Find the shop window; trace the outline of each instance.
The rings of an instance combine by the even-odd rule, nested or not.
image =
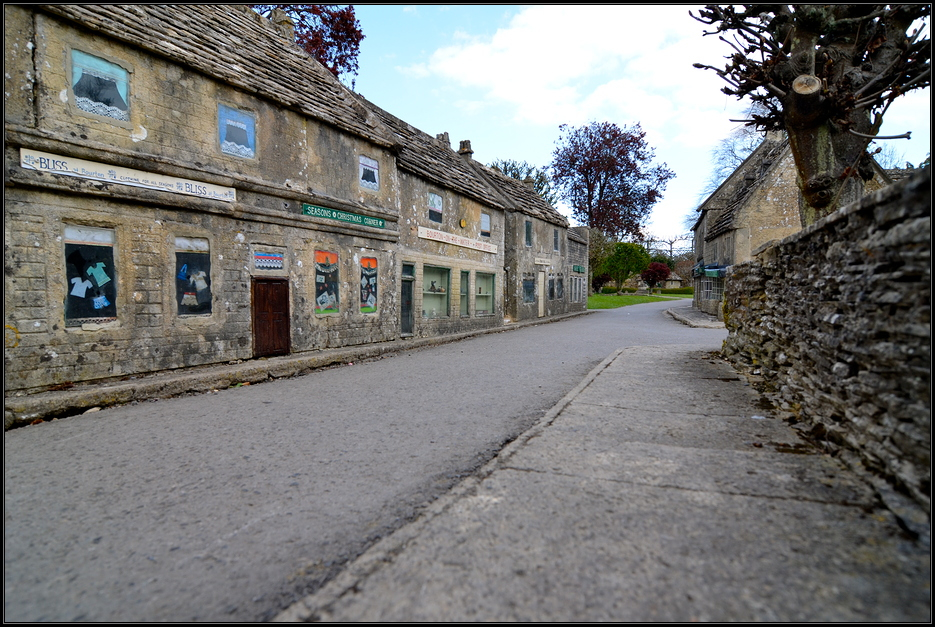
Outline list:
[[[71,50],[71,86],[77,108],[85,112],[129,123],[129,73],[127,69],[107,60],[76,50]]]
[[[555,300],[555,277],[550,276],[548,280],[548,300]]]
[[[360,309],[361,313],[375,313],[377,310],[378,263],[376,258],[364,257],[360,263],[361,274],[360,281]]]
[[[485,213],[481,213],[481,236],[486,237],[490,237],[491,233],[490,219],[490,215]]]
[[[463,317],[469,317],[469,302],[470,280],[470,271],[462,271],[459,291],[460,295],[460,315]]]
[[[65,246],[66,278],[68,290],[65,302],[65,326],[79,326],[85,323],[98,323],[116,320],[116,279],[113,250],[115,238],[113,230],[79,226],[66,226],[64,232]]]
[[[370,189],[375,190],[379,190],[379,165],[377,161],[373,159],[364,156],[360,156],[359,161],[359,178],[361,186]]]
[[[525,223],[525,244],[528,248],[532,246],[532,222],[528,220]]]
[[[210,314],[212,310],[211,277],[209,246],[208,240],[203,238],[194,238],[176,237],[175,242],[176,270],[175,275],[177,311],[178,315],[199,315]]]
[[[235,109],[218,104],[218,129],[221,151],[226,154],[247,158],[255,158],[256,144],[255,119],[252,113]]]
[[[529,278],[530,279],[524,278],[522,282],[523,286],[523,303],[532,303],[536,302],[535,287],[536,283],[535,279]]]
[[[445,268],[425,266],[423,270],[423,305],[422,314],[424,318],[431,318],[448,317],[450,269]]]
[[[559,233],[558,229],[553,229],[553,250],[557,252],[560,250],[559,239]]]
[[[315,302],[315,314],[328,314],[339,313],[339,284],[338,257],[336,253],[315,250],[315,283],[316,287]]]
[[[493,315],[494,311],[494,274],[478,273],[475,274],[477,290],[475,301],[475,314],[478,316]]]
[[[428,196],[428,204],[429,208],[428,213],[429,220],[440,223],[443,221],[443,199],[439,194],[429,193]]]

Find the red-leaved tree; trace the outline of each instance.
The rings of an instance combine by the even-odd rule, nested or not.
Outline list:
[[[553,182],[573,209],[573,217],[581,223],[615,237],[641,237],[643,226],[652,208],[662,197],[667,181],[676,175],[664,164],[652,165],[654,151],[645,140],[645,133],[638,123],[631,127],[621,127],[609,122],[593,122],[582,127],[560,126],[561,135],[554,153],[551,168]]]
[[[295,42],[342,81],[350,75],[352,83],[357,74],[359,67],[357,59],[360,43],[364,37],[354,11],[354,7],[349,5],[342,8],[338,5],[306,4],[282,4],[278,5],[250,5],[253,9],[268,19],[276,9],[284,11],[292,20],[295,27]]]
[[[658,284],[663,282],[670,276],[671,272],[670,268],[665,263],[657,262],[652,262],[646,269],[642,271],[641,276],[642,280],[652,289]]]

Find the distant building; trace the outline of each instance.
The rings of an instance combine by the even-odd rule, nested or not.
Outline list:
[[[770,133],[763,141],[719,187],[698,208],[699,216],[693,228],[695,259],[693,271],[694,306],[710,314],[722,316],[721,307],[726,271],[731,265],[750,260],[755,250],[770,241],[784,238],[801,230],[800,206],[801,196],[796,180],[796,169],[788,141],[777,133]],[[874,162],[876,176],[864,186],[868,193],[893,182],[887,173]]]

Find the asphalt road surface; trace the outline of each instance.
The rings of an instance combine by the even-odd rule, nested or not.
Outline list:
[[[423,507],[495,455],[502,446],[530,427],[602,360],[621,346],[692,344],[717,348],[726,331],[685,327],[663,313],[675,303],[656,303],[603,311],[555,323],[532,326],[321,371],[299,377],[194,396],[125,406],[13,430],[5,434],[5,621],[256,621],[269,619],[296,600],[320,587],[375,541],[416,517]],[[665,399],[666,380],[659,380],[659,400]]]

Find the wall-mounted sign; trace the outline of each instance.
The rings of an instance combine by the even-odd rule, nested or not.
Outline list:
[[[377,228],[385,228],[385,220],[338,210],[321,207],[307,204],[303,204],[302,214],[305,215],[351,223],[366,226]]]
[[[496,254],[498,250],[498,246],[483,241],[475,240],[463,237],[457,235],[420,226],[418,229],[418,237],[425,239],[447,243],[466,248],[483,251],[484,252]]]
[[[279,253],[266,252],[256,251],[254,254],[254,263],[255,269],[262,270],[283,270],[283,254]]]
[[[534,264],[537,265],[551,265],[552,263],[551,259],[547,258],[535,258],[534,260]]]
[[[585,271],[585,267],[580,265],[573,265],[573,272],[580,273],[584,273]]]
[[[236,202],[235,189],[192,180],[179,178],[57,155],[21,148],[21,167],[33,170],[110,183],[132,186],[229,202]]]

